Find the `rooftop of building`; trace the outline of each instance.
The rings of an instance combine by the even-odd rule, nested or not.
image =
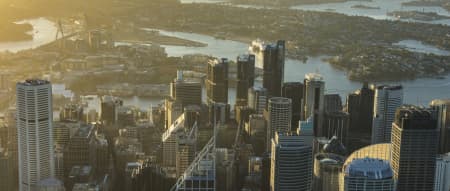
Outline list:
[[[369,179],[376,180],[385,179],[389,179],[393,177],[393,172],[389,163],[387,160],[376,159],[366,157],[368,158],[354,159],[347,167],[346,165],[345,172],[346,176],[355,177],[365,177]]]
[[[91,124],[81,124],[79,128],[74,136],[75,137],[88,138],[91,134],[93,129],[93,125]]]
[[[307,73],[309,74],[305,74],[305,79],[309,81],[323,81],[324,79],[322,75],[317,73]]]
[[[289,98],[281,97],[273,97],[269,99],[269,105],[270,103],[279,104],[291,104],[292,102],[293,101]]]
[[[399,125],[400,128],[407,129],[433,129],[437,128],[436,122],[437,124],[437,122],[432,112],[429,108],[425,108],[412,105],[404,105],[397,109],[395,116],[395,124]]]
[[[379,85],[381,86],[377,86],[376,89],[382,90],[380,89],[389,90],[400,90],[404,88],[400,85]]]
[[[87,176],[91,175],[92,171],[92,166],[87,165],[81,166],[80,166],[76,165],[78,166],[73,166],[69,174],[69,178],[80,177]]]
[[[436,100],[432,100],[430,103],[431,106],[446,105],[450,105],[450,99],[434,99]]]
[[[214,65],[228,64],[229,62],[230,61],[226,58],[214,58],[216,59],[212,59],[208,61],[209,64]]]
[[[322,164],[331,165],[343,165],[345,161],[345,157],[343,157],[343,156],[331,153],[320,153],[316,155],[315,158],[317,160]]]
[[[238,56],[237,59],[238,62],[247,62],[251,60],[255,60],[255,56],[251,54],[242,54]]]
[[[42,180],[37,183],[37,186],[40,187],[44,187],[51,186],[49,187],[59,186],[63,186],[63,182],[55,178],[49,178]]]
[[[50,84],[50,82],[46,80],[38,79],[26,79],[26,80],[22,82],[18,82],[17,84],[19,85],[28,86],[36,86]]]

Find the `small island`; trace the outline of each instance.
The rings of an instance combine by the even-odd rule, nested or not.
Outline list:
[[[380,9],[380,7],[369,6],[367,5],[357,4],[359,5],[355,5],[351,6],[351,8],[358,9]]]
[[[32,25],[27,23],[21,24],[10,22],[4,21],[6,22],[0,22],[0,42],[6,42],[21,41],[30,40],[33,38],[32,35],[27,33],[33,29]]]
[[[412,19],[420,21],[434,21],[439,20],[450,19],[450,17],[442,15],[432,12],[428,12],[412,11],[395,11],[387,13],[388,16],[392,16],[401,19]]]

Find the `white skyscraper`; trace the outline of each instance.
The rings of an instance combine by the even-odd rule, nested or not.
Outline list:
[[[450,153],[447,153],[447,154],[439,156],[436,161],[435,180],[434,191],[449,191],[450,189]]]
[[[27,80],[24,82],[19,82],[16,87],[17,97],[17,120],[19,165],[19,191],[26,191],[37,190],[36,186],[39,181],[49,178],[54,177],[55,171],[52,123],[53,119],[52,112],[52,90],[50,82],[42,80]]]
[[[312,184],[313,164],[312,147],[304,143],[304,138],[295,134],[284,134],[280,133],[275,135],[274,139],[272,139],[271,165],[270,190],[273,191],[310,191]]]
[[[392,124],[394,120],[395,116],[396,109],[403,104],[403,90],[402,86],[380,86],[375,89],[374,108],[374,112],[372,130],[372,144],[383,143],[387,143],[391,141],[391,134]]]
[[[305,74],[304,87],[305,85],[304,100],[304,108],[303,119],[308,119],[313,114],[314,134],[316,136],[322,136],[322,127],[324,115],[324,94],[325,84],[321,75],[315,73]]]
[[[270,150],[271,146],[271,141],[275,136],[275,132],[281,133],[285,133],[290,132],[291,127],[292,111],[292,100],[288,98],[278,97],[274,97],[270,99],[269,99],[267,115],[268,126],[267,137],[267,149]]]

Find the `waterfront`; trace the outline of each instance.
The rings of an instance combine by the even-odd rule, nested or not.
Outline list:
[[[350,1],[339,3],[314,4],[308,5],[304,5],[294,6],[290,8],[295,9],[314,11],[329,12],[334,12],[343,14],[351,16],[364,16],[376,19],[387,20],[385,19],[393,20],[397,20],[397,18],[392,16],[388,16],[388,12],[397,11],[411,11],[430,12],[446,16],[450,16],[450,12],[441,7],[433,6],[403,6],[402,3],[411,1],[409,0],[374,0],[370,1]],[[450,19],[439,20],[431,21],[421,21],[409,19],[401,19],[402,21],[411,22],[421,22],[426,23],[437,24],[450,25]],[[379,9],[371,9],[351,8],[354,6],[359,6],[359,5],[371,7],[379,7]]]
[[[323,75],[326,83],[326,89],[327,93],[339,93],[344,101],[347,94],[361,87],[361,83],[348,80],[346,72],[334,68],[323,59],[327,56],[317,56],[315,57],[309,57],[305,64],[301,61],[292,59],[286,59],[285,81],[303,81],[304,75],[311,72],[317,72]],[[163,45],[166,51],[169,56],[181,56],[187,54],[203,54],[218,57],[225,57],[234,60],[237,55],[248,52],[248,44],[230,40],[217,39],[210,36],[191,33],[158,30],[161,34],[208,44],[208,46],[202,47],[174,46]],[[433,99],[440,98],[447,98],[450,94],[450,74],[443,79],[425,78],[408,81],[396,82],[386,82],[386,84],[402,84],[405,88],[405,103],[428,105],[426,104]],[[9,51],[17,51],[34,47],[53,41],[56,28],[52,22],[43,18],[29,20],[35,27],[34,31],[40,31],[34,34],[35,38],[29,42],[17,42],[12,46],[4,43],[0,43],[0,47],[9,46]],[[430,53],[441,55],[449,55],[449,52],[414,40],[404,40],[395,44],[411,51]],[[142,109],[146,109],[152,105],[160,104],[162,99],[152,98],[129,97],[124,99],[126,105],[135,105]],[[234,102],[235,89],[230,89],[229,99],[231,104]],[[64,95],[68,95],[66,91]],[[5,48],[0,50],[5,51]]]
[[[17,22],[18,23],[28,23],[33,26],[33,30],[28,32],[33,35],[33,39],[28,41],[8,42],[4,42],[0,43],[0,52],[8,51],[14,53],[23,50],[29,49],[36,48],[40,46],[51,42],[55,40],[57,29],[55,23],[45,18],[41,18],[29,19]]]
[[[345,72],[334,68],[323,59],[328,56],[318,56],[314,57],[309,57],[305,64],[301,61],[292,59],[286,59],[285,77],[285,81],[303,81],[305,73],[317,72],[323,75],[326,85],[326,93],[335,93],[340,94],[344,101],[348,93],[352,92],[358,89],[363,85],[360,82],[350,81],[347,77]],[[205,54],[220,57],[225,57],[233,60],[237,55],[248,52],[248,44],[234,41],[217,39],[210,36],[191,33],[177,32],[158,30],[164,35],[177,37],[200,42],[208,44],[209,46],[191,49],[190,47],[166,46],[166,51],[169,56],[179,56],[185,54]],[[443,79],[426,78],[397,82],[380,82],[376,84],[400,84],[404,86],[405,102],[411,104],[427,105],[433,99],[450,97],[450,74]],[[419,41],[403,41],[399,44],[410,48],[415,47],[421,51],[432,53],[443,51],[435,47],[427,45],[425,49],[423,44],[419,45]],[[231,103],[235,99],[230,99]]]

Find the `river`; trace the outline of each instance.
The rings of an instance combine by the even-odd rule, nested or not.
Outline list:
[[[0,43],[0,52],[8,51],[11,52],[17,52],[21,50],[30,49],[35,48],[40,46],[51,42],[55,40],[57,29],[55,23],[45,18],[38,18],[32,19],[23,20],[16,23],[30,23],[33,27],[32,31],[27,32],[33,35],[33,39],[24,41],[12,42],[4,42]]]

